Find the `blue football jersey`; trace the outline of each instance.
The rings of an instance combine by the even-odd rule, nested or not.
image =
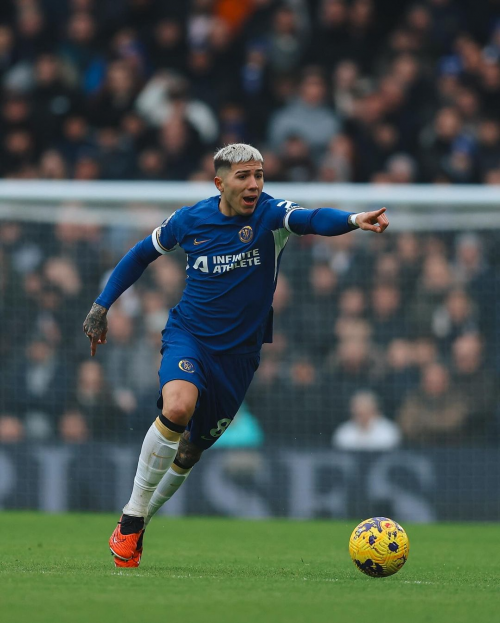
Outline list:
[[[288,227],[288,216],[299,206],[289,201],[276,199],[262,192],[253,215],[228,217],[219,211],[219,196],[215,196],[176,211],[152,234],[153,245],[159,253],[166,254],[180,246],[187,254],[187,274],[185,290],[179,303],[171,310],[167,326],[187,330],[212,351],[230,353],[253,353],[259,350],[263,342],[272,341],[272,300],[276,285],[282,252],[292,232]]]

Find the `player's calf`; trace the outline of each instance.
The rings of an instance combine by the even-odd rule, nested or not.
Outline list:
[[[184,431],[179,441],[179,444],[174,462],[175,465],[182,469],[191,469],[200,459],[204,450],[194,444],[189,439],[190,435],[189,431]]]
[[[149,503],[147,515],[145,521],[146,526],[153,516],[176,492],[184,483],[190,473],[193,466],[198,462],[201,457],[203,450],[189,441],[189,432],[185,431],[179,442],[179,447],[175,458],[171,466],[163,477],[156,489]]]

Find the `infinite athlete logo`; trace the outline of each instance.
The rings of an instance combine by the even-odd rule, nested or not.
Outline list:
[[[248,243],[252,241],[253,237],[253,231],[251,226],[244,226],[239,232],[239,236],[240,240],[244,243]]]
[[[182,359],[184,360],[179,361],[179,368],[185,372],[190,373],[194,373],[195,369],[194,365],[188,360]]]

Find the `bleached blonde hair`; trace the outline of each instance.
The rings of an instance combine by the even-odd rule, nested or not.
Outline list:
[[[254,161],[263,162],[263,157],[259,150],[249,144],[239,143],[227,145],[216,152],[214,156],[214,167],[217,174],[221,169],[230,169],[232,164],[239,163],[244,163]]]

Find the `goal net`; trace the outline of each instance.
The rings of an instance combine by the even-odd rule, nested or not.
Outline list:
[[[334,238],[292,237],[284,253],[274,304],[275,342],[263,348],[260,366],[240,412],[212,449],[207,451],[185,485],[160,512],[167,514],[216,514],[251,517],[271,516],[353,518],[387,514],[403,521],[500,519],[500,442],[498,321],[500,302],[500,216],[498,191],[495,187],[302,185],[267,184],[266,193],[310,207],[332,206],[354,212],[386,206],[391,226],[382,237],[360,232]],[[144,433],[156,417],[161,334],[171,308],[179,301],[185,278],[183,250],[158,259],[110,310],[108,342],[93,359],[81,323],[117,262],[131,246],[147,235],[174,210],[216,193],[211,184],[57,183],[5,181],[0,184],[0,508],[34,508],[52,512],[71,510],[119,511],[127,501]]]

